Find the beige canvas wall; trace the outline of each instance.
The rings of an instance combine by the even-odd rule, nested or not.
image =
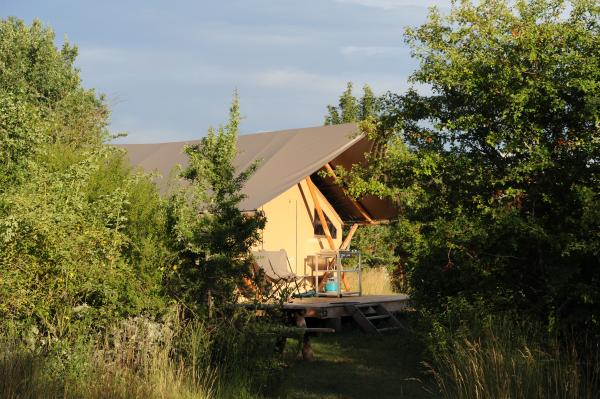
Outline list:
[[[287,253],[293,271],[300,275],[304,275],[304,259],[308,256],[314,254],[322,249],[329,249],[329,244],[324,236],[315,236],[313,226],[314,204],[305,180],[292,187],[280,195],[263,205],[260,209],[264,212],[267,219],[267,223],[263,232],[260,249],[269,250],[276,250],[285,249]],[[319,201],[325,213],[337,230],[337,237],[333,240],[337,249],[342,241],[342,222],[339,216],[321,193],[317,191]]]

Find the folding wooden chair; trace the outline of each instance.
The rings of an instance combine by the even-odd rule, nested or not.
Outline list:
[[[270,296],[271,297],[293,283],[298,293],[300,292],[298,282],[304,279],[304,276],[299,276],[292,271],[286,251],[282,249],[278,251],[269,251],[261,250],[252,252],[254,258],[257,266],[263,270],[266,279],[275,286],[275,288]]]

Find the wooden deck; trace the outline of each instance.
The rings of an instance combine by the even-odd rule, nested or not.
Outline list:
[[[379,304],[383,306],[390,312],[397,312],[407,310],[411,307],[409,296],[402,294],[394,295],[375,295],[339,297],[321,297],[299,298],[293,300],[283,305],[284,309],[290,312],[296,312],[300,313],[305,317],[324,319],[352,316],[352,309],[347,305],[354,305]]]

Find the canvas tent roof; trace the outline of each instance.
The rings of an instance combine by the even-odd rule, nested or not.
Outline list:
[[[351,148],[357,153],[349,158],[364,158],[364,151],[369,147],[368,140],[359,134],[356,124],[343,124],[339,125],[286,130],[274,132],[240,135],[238,139],[238,155],[235,162],[236,169],[243,170],[256,160],[260,160],[259,168],[250,178],[244,188],[245,198],[241,204],[242,210],[254,210],[261,206],[320,169],[327,163],[333,161]],[[131,163],[148,171],[157,171],[164,177],[157,179],[163,193],[167,189],[168,179],[174,166],[178,164],[185,166],[188,158],[183,152],[183,145],[188,144],[196,144],[200,140],[149,144],[127,144],[118,146],[126,149]]]

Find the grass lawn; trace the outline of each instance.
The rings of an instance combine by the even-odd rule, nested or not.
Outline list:
[[[312,362],[304,362],[294,350],[297,346],[296,341],[288,340],[288,351],[286,355],[289,367],[286,371],[282,397],[307,399],[312,398],[358,398],[362,399],[375,398],[379,399],[390,398],[433,398],[438,397],[428,392],[432,390],[433,382],[423,371],[421,364],[422,345],[408,332],[401,330],[381,336],[365,334],[354,328],[344,326],[344,332],[323,335],[312,339],[312,343],[316,360]]]

